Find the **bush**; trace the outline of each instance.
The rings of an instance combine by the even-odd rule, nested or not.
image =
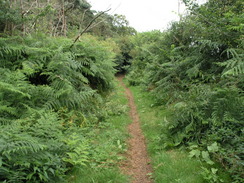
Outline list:
[[[85,37],[71,49],[71,40],[64,38],[50,38],[43,35],[36,35],[23,38],[18,37],[4,38],[0,38],[0,73],[1,77],[0,86],[0,175],[0,181],[5,182],[55,182],[64,180],[66,172],[75,166],[84,166],[88,160],[88,145],[87,141],[80,132],[80,128],[86,125],[98,123],[103,117],[103,111],[98,111],[99,107],[103,105],[103,97],[111,90],[113,77],[115,73],[113,59],[114,55],[110,50],[107,43],[99,41],[95,38],[90,36]]]

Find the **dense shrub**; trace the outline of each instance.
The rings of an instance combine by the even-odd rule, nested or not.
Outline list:
[[[62,181],[67,171],[74,166],[84,166],[88,158],[88,146],[87,141],[81,132],[80,127],[90,124],[95,124],[103,118],[105,112],[97,109],[104,103],[101,94],[106,94],[112,87],[112,80],[115,73],[113,59],[114,55],[106,42],[99,41],[95,38],[90,36],[83,37],[81,42],[70,48],[72,41],[65,38],[50,38],[42,35],[23,37],[0,38],[0,75],[1,79],[0,84],[0,181],[7,182],[53,182]]]
[[[244,115],[243,80],[244,71],[243,62],[243,23],[243,13],[239,6],[244,3],[240,1],[230,1],[210,0],[206,4],[199,6],[191,1],[185,1],[189,9],[189,14],[182,18],[180,22],[174,22],[168,30],[162,33],[155,34],[155,32],[142,33],[136,37],[134,41],[137,45],[131,52],[134,58],[129,76],[127,77],[130,84],[141,84],[147,87],[152,93],[156,99],[158,105],[165,104],[172,112],[172,116],[164,119],[164,127],[162,133],[162,144],[166,147],[186,146],[190,148],[191,152],[191,156],[196,156],[211,166],[209,170],[204,168],[206,179],[211,182],[217,182],[222,180],[217,175],[217,167],[215,162],[219,162],[231,175],[234,182],[240,182],[243,178],[243,143],[242,143]],[[146,38],[151,41],[143,41]]]

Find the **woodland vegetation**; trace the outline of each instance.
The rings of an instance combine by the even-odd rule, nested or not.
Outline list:
[[[211,182],[220,182],[225,180],[218,179],[218,168],[217,164],[221,164],[231,175],[234,182],[243,182],[243,133],[244,111],[244,98],[243,94],[244,84],[244,53],[243,49],[244,43],[244,24],[243,1],[235,0],[211,0],[200,7],[189,1],[185,1],[190,11],[189,15],[182,17],[180,22],[174,22],[167,31],[162,33],[158,31],[139,33],[131,39],[134,46],[131,52],[133,59],[129,74],[127,78],[131,85],[144,85],[156,99],[155,105],[164,105],[171,110],[171,115],[161,119],[164,126],[162,129],[161,141],[163,148],[174,148],[182,146],[189,148],[191,157],[197,157],[210,166],[204,168],[206,175],[206,179]]]
[[[101,128],[109,128],[108,122],[110,118],[126,113],[124,106],[115,103],[116,99],[111,99],[111,94],[115,91],[114,76],[117,72],[128,72],[126,79],[130,85],[138,85],[152,95],[155,101],[152,106],[164,106],[170,113],[161,117],[160,136],[159,141],[161,148],[166,149],[183,148],[188,150],[191,157],[198,159],[202,162],[202,175],[207,182],[227,182],[219,177],[219,171],[223,169],[229,174],[233,183],[242,182],[244,178],[243,171],[244,77],[243,47],[244,43],[244,16],[242,0],[210,0],[205,4],[200,6],[190,0],[183,0],[188,8],[188,14],[181,17],[180,22],[173,22],[165,32],[156,31],[137,33],[135,29],[130,26],[124,15],[111,15],[106,12],[95,12],[86,0],[0,0],[0,7],[0,182],[67,182],[70,172],[78,168],[84,172],[89,167],[96,169],[102,165],[108,158],[105,151],[101,153],[99,147],[94,146],[91,139],[96,137],[94,129]],[[126,150],[115,135],[120,132],[114,132],[112,140],[120,153]],[[106,162],[106,168],[110,170],[111,162]],[[121,182],[128,180],[119,174]],[[115,163],[120,160],[115,158]]]

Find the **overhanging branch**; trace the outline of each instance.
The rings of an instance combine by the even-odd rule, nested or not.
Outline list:
[[[76,38],[73,43],[70,47],[71,49],[74,45],[82,35],[86,32],[87,32],[87,31],[94,21],[101,16],[107,12],[111,10],[111,8],[107,10],[100,13],[92,19],[88,25],[86,27]]]

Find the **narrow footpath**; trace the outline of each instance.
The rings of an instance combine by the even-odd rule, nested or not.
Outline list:
[[[132,183],[153,183],[152,179],[150,179],[150,176],[152,172],[152,168],[150,164],[150,160],[148,156],[147,151],[145,140],[145,138],[140,127],[140,122],[136,107],[132,93],[129,88],[126,87],[122,80],[123,80],[124,76],[118,76],[118,79],[121,85],[125,88],[125,92],[129,102],[130,112],[130,116],[132,120],[132,122],[128,127],[128,131],[130,135],[131,136],[127,142],[128,146],[128,152],[127,150],[125,157],[126,155],[127,160],[123,162],[121,166],[121,170],[126,174],[131,176],[132,178]]]

